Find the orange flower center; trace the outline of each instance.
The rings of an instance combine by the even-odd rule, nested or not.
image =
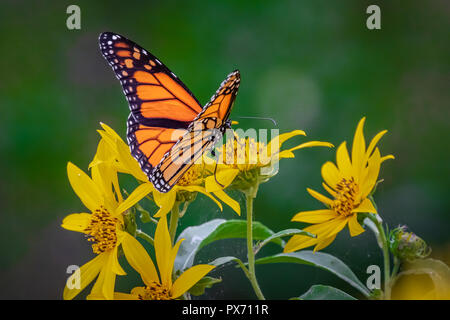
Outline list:
[[[337,184],[335,189],[337,192],[333,205],[333,209],[339,214],[343,216],[348,216],[353,214],[352,211],[355,207],[355,200],[356,194],[360,190],[353,177],[348,180],[344,178]]]
[[[168,289],[164,287],[159,283],[154,281],[150,284],[152,285],[146,286],[146,287],[143,294],[139,294],[139,299],[142,300],[172,300],[169,289]]]
[[[117,241],[117,236],[116,231],[118,219],[111,216],[109,212],[101,205],[100,209],[95,210],[92,214],[90,223],[88,227],[84,230],[88,237],[88,241],[94,242],[92,245],[93,253],[99,254],[108,251],[116,247]]]

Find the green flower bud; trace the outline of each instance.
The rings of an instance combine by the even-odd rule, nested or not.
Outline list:
[[[402,260],[407,260],[422,259],[426,257],[431,253],[431,249],[424,240],[412,232],[406,232],[407,228],[406,226],[399,226],[398,228],[394,229],[390,232],[390,249],[393,255]]]

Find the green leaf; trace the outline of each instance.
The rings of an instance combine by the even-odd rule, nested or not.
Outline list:
[[[348,283],[360,291],[367,297],[369,296],[370,292],[356,276],[348,266],[340,260],[332,255],[320,252],[306,251],[298,251],[300,252],[284,253],[258,259],[254,262],[258,264],[275,263],[295,263],[309,265],[318,267],[328,271],[334,274]]]
[[[338,289],[330,286],[324,285],[313,285],[308,291],[299,297],[293,299],[304,300],[357,300],[357,299]]]
[[[192,266],[199,246],[203,240],[221,224],[222,224],[227,220],[221,219],[215,219],[198,226],[194,226],[186,228],[179,236],[177,240],[184,239],[179,248],[175,261],[174,266],[174,270],[184,270]]]
[[[209,263],[211,265],[217,266],[215,267],[221,266],[230,262],[236,262],[241,269],[242,269],[246,276],[250,279],[250,276],[248,270],[246,266],[239,258],[232,256],[227,256],[223,257],[220,257]]]
[[[255,254],[265,245],[269,242],[282,237],[294,235],[304,235],[309,236],[315,239],[315,235],[300,229],[287,229],[278,232],[270,236],[260,243],[257,246],[256,251],[255,249]],[[282,242],[282,247],[284,247],[284,243],[285,242],[280,239]]]
[[[186,228],[179,236],[177,240],[183,239],[174,264],[175,270],[184,270],[192,266],[197,252],[206,245],[218,240],[234,238],[246,238],[246,232],[247,222],[243,220],[233,220],[215,219],[200,225]],[[274,234],[274,232],[259,222],[253,222],[253,236],[255,240],[263,240]],[[272,240],[274,242],[282,246],[283,242],[281,239],[277,238]]]
[[[199,246],[199,249],[214,241],[223,239],[238,238],[246,238],[247,234],[246,235],[247,222],[244,220],[229,220],[220,225],[206,238],[205,238]],[[258,240],[263,240],[270,236],[274,234],[274,232],[259,222],[255,221],[252,223],[253,229],[253,239]],[[281,239],[277,238],[272,240],[274,242],[283,247],[284,242]]]
[[[240,261],[239,259],[233,256],[226,256],[224,257],[220,257],[209,263],[211,265],[213,265],[217,267],[233,261],[236,262]]]
[[[199,296],[203,294],[204,294],[206,288],[211,288],[214,284],[219,283],[223,280],[221,279],[215,278],[207,276],[205,276],[192,287],[189,289],[189,293],[195,296]]]

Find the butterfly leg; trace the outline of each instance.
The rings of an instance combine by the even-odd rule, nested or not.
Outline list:
[[[216,174],[218,163],[216,162],[214,173],[214,177],[217,184],[219,184],[222,188],[226,187],[218,181],[217,178]]]

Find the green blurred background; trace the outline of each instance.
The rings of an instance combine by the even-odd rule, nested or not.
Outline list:
[[[85,210],[71,189],[66,176],[66,163],[71,160],[85,171],[97,148],[99,121],[108,123],[124,138],[128,108],[118,81],[98,50],[98,33],[112,31],[125,35],[156,55],[187,84],[201,102],[205,103],[228,73],[237,68],[242,72],[241,86],[232,115],[270,117],[277,120],[281,132],[304,129],[310,139],[329,141],[337,145],[344,140],[351,141],[357,123],[362,116],[367,116],[365,132],[368,139],[385,128],[390,131],[380,142],[381,154],[395,154],[396,160],[383,164],[381,176],[384,180],[375,195],[379,211],[390,226],[406,224],[433,247],[433,256],[450,262],[449,210],[449,110],[450,4],[445,0],[427,1],[143,1],[2,1],[0,8],[1,58],[0,113],[0,299],[61,299],[68,264],[84,264],[93,256],[90,246],[81,234],[63,230],[59,225],[66,214]],[[334,150],[317,148],[298,151],[295,158],[282,161],[279,174],[261,188],[255,204],[256,219],[277,231],[286,228],[303,226],[289,221],[300,210],[318,209],[322,206],[306,193],[306,186],[321,190],[320,166],[326,161],[334,159]],[[341,281],[323,271],[304,266],[284,264],[257,266],[257,275],[266,298],[284,299],[302,294],[313,284],[330,284],[357,294]],[[346,230],[324,252],[336,254],[365,282],[367,265],[383,263],[374,238],[369,231],[351,240]],[[254,298],[250,285],[240,270],[229,266],[215,271],[212,275],[222,277],[223,282],[207,292],[205,298],[216,299]],[[200,195],[182,220],[181,228],[217,218],[237,218],[229,207],[222,214],[210,200]],[[198,258],[200,262],[231,253],[245,259],[245,243],[237,241],[222,241],[205,248]],[[66,8],[75,3],[81,7],[81,30],[68,30]],[[381,30],[368,30],[366,9],[372,3],[381,7]],[[140,280],[131,272],[131,280],[122,277],[116,286],[121,290],[128,290]],[[267,126],[263,121],[239,120],[242,128]],[[279,252],[279,247],[269,245],[266,254]],[[307,141],[299,136],[295,142]]]

